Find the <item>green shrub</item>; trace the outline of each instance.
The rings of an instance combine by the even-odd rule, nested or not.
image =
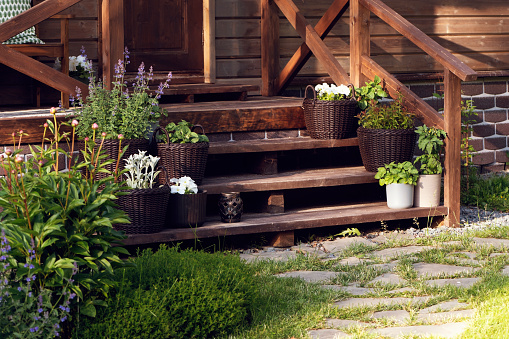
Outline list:
[[[108,308],[100,310],[95,319],[80,319],[74,334],[74,338],[146,338],[149,332],[151,338],[205,338],[218,335],[223,335],[244,324],[250,319],[248,308],[254,296],[254,272],[237,257],[220,254],[209,254],[202,252],[184,251],[163,246],[155,253],[150,250],[145,250],[133,261],[136,267],[121,270],[116,274],[120,282],[120,287],[115,295],[110,298]]]
[[[476,173],[476,171],[471,171],[466,176],[462,176],[462,185],[465,189],[461,196],[461,203],[465,205],[476,206],[483,209],[500,211],[505,212],[509,212],[509,175],[505,174],[496,174],[489,176],[482,176]],[[468,186],[465,184],[468,180]]]

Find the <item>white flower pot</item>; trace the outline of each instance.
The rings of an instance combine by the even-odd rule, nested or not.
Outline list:
[[[414,186],[410,184],[401,184],[393,183],[395,184],[390,184],[386,186],[387,206],[392,209],[404,209],[409,208],[413,206],[414,194]]]
[[[432,175],[420,175],[415,188],[414,199],[414,206],[419,207],[434,207],[438,206],[440,202],[441,184],[441,174],[434,174]]]

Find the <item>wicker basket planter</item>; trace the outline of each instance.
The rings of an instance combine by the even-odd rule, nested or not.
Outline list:
[[[316,92],[313,86],[309,85],[306,88],[303,104],[305,123],[310,137],[316,139],[342,139],[350,136],[355,133],[356,119],[355,117],[358,105],[353,95],[351,99],[338,101],[318,100],[316,97]],[[313,99],[307,98],[308,89],[313,90]],[[352,85],[352,92],[354,92]]]
[[[172,228],[197,227],[202,226],[205,220],[206,214],[207,191],[200,190],[195,194],[169,194],[168,207],[166,217],[167,227]]]
[[[129,146],[119,162],[119,172],[124,169],[125,161],[122,159],[127,159],[130,155],[134,154],[138,154],[138,150],[144,151],[148,151],[149,144],[147,139],[126,139],[122,141],[121,147],[122,149],[127,145]],[[113,160],[113,163],[104,166],[104,168],[108,170],[112,173],[115,171],[116,163],[118,158],[119,152],[119,139],[106,139],[103,144],[102,149],[107,155],[107,158],[102,161]],[[79,150],[84,150],[85,146],[85,142],[79,140],[76,147]],[[96,173],[95,178],[97,180],[104,178],[109,175],[105,173]],[[80,162],[84,160],[82,153],[80,151],[78,159]],[[95,146],[95,151],[99,150],[98,149],[100,144]],[[122,177],[121,180],[125,180]]]
[[[394,161],[397,163],[407,161],[412,161],[416,145],[417,135],[413,129],[387,130],[388,129],[369,129],[362,127],[358,127],[357,132],[359,147],[363,164],[366,170],[370,172],[377,172],[378,167],[381,167]]]
[[[169,186],[163,186],[158,188],[136,189],[131,189],[127,195],[119,196],[117,202],[120,208],[127,213],[131,220],[131,224],[115,224],[113,228],[124,231],[128,234],[138,234],[155,233],[160,231],[164,228],[170,190]]]
[[[168,178],[179,178],[185,176],[189,176],[195,181],[197,185],[201,184],[203,177],[204,177],[208,154],[209,144],[208,142],[191,143],[171,143],[167,131],[161,127],[154,130],[154,140],[156,140],[157,133],[164,132],[167,137],[168,143],[157,143],[157,154],[160,158],[159,164],[163,166],[168,172]],[[158,181],[162,184],[165,183],[165,178],[160,176]],[[203,134],[204,134],[203,127],[199,125],[196,125],[192,128],[201,128]]]

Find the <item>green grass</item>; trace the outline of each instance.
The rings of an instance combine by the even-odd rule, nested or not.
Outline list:
[[[509,212],[509,175],[502,173],[493,174],[488,176],[480,176],[474,171],[467,177],[462,177],[462,186],[466,190],[462,193],[461,200],[462,204],[473,206],[476,206],[482,209],[502,211],[505,212]]]

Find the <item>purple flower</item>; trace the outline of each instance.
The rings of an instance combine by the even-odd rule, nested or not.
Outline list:
[[[20,292],[23,290],[21,289],[23,288],[19,287],[16,289]]]
[[[39,312],[37,313],[42,313],[43,311],[42,307],[41,309],[40,307],[37,311]]]

